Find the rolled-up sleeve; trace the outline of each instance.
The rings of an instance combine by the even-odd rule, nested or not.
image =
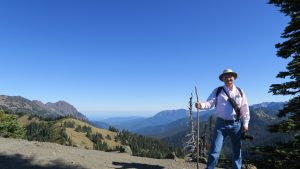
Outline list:
[[[246,95],[244,91],[242,91],[243,93],[241,108],[240,110],[242,122],[243,122],[243,126],[248,128],[249,123],[250,119],[250,116],[249,107]]]
[[[216,102],[216,93],[217,89],[215,89],[210,95],[207,99],[207,100],[208,101],[199,103],[201,104],[201,108],[204,109],[210,109],[214,107]]]

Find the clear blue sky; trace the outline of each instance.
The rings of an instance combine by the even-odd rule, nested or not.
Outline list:
[[[54,102],[64,100],[72,104],[81,112],[91,117],[100,116],[121,116],[134,115],[147,116],[166,109],[186,108],[189,95],[197,84],[201,101],[206,99],[212,90],[222,84],[218,79],[219,74],[226,68],[231,68],[240,74],[235,84],[244,89],[250,104],[268,101],[286,101],[290,97],[274,96],[268,93],[269,87],[272,83],[283,82],[275,77],[278,72],[285,69],[287,61],[277,57],[274,45],[279,42],[284,41],[279,36],[290,19],[279,12],[277,8],[262,0],[240,1],[242,0],[222,1],[177,0],[39,0],[2,0],[0,4],[0,59],[1,63],[0,94],[11,95],[19,95],[32,100],[36,99],[46,102]]]

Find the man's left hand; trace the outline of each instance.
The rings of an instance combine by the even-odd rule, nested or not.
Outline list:
[[[242,128],[242,132],[247,132],[248,131],[248,127],[244,126]]]

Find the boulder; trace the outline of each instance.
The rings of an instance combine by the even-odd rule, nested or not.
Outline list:
[[[125,145],[121,145],[119,150],[121,154],[122,153],[127,153],[131,155],[132,155],[132,151],[130,147],[130,146]]]
[[[242,169],[257,169],[257,167],[252,164],[243,164],[242,167]]]

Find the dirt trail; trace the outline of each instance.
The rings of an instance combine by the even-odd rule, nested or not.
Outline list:
[[[196,163],[190,163],[180,160],[178,161],[166,159],[157,159],[137,157],[122,153],[114,152],[107,152],[92,150],[88,150],[80,148],[59,145],[59,144],[21,140],[17,139],[4,138],[0,138],[0,169],[71,169],[113,169],[117,168],[130,169],[196,169]],[[200,169],[204,169],[205,165],[200,163]]]

